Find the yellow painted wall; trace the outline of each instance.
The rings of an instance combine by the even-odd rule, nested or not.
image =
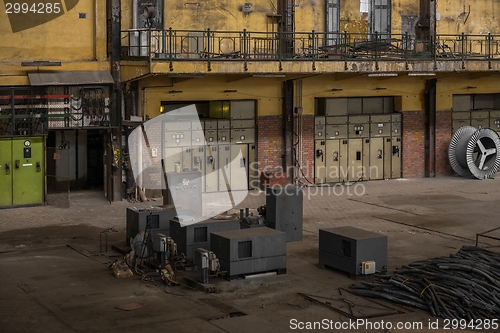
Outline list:
[[[198,101],[221,100],[245,100],[252,99],[257,101],[257,112],[258,116],[274,115],[281,115],[281,82],[276,78],[253,78],[249,77],[242,79],[238,76],[229,76],[221,75],[219,76],[209,76],[200,78],[184,79],[179,79],[172,85],[172,78],[163,77],[152,77],[147,79],[141,80],[141,88],[142,102],[141,108],[146,111],[146,115],[151,118],[155,117],[159,115],[159,108],[162,101]],[[237,92],[224,92],[224,90],[237,90]],[[181,92],[170,92],[172,91],[183,91]]]
[[[332,74],[322,76],[303,79],[303,96],[302,98],[304,114],[314,114],[314,98],[321,98],[352,97],[368,97],[391,96],[397,97],[400,102],[395,105],[396,111],[412,111],[424,109],[423,92],[425,81],[423,78],[403,76],[392,78],[383,77],[377,78],[371,78],[366,75],[350,74]],[[340,91],[332,91],[332,89],[343,89]],[[386,88],[384,89],[375,89],[377,88]]]
[[[106,12],[105,1],[101,0],[80,1],[73,9],[51,21],[29,29],[14,33],[12,32],[8,17],[3,6],[0,15],[0,61],[22,61],[37,60],[68,61],[91,60],[102,60],[106,58]],[[79,13],[87,13],[88,17],[84,19],[79,19]]]
[[[420,7],[419,0],[392,0],[392,4],[391,27],[391,32],[394,34],[402,34],[402,20],[403,16],[412,16],[417,17],[421,14],[419,13]]]
[[[304,0],[300,1],[296,0],[295,3],[299,6],[295,8],[295,31],[300,32],[309,32],[313,30],[317,32],[324,32],[326,28],[325,18],[325,14],[326,4],[325,0]]]
[[[151,118],[159,115],[159,108],[162,101],[198,101],[221,100],[237,100],[252,99],[257,100],[258,110],[258,116],[281,115],[281,90],[282,78],[255,78],[236,75],[221,75],[187,79],[178,79],[158,76],[141,80],[142,97],[141,108],[146,109],[146,115]],[[403,74],[398,77],[390,78],[385,77],[373,78],[358,74],[330,74],[326,75],[315,76],[302,79],[302,100],[303,114],[314,114],[314,98],[395,96],[395,111],[403,112],[424,110],[424,93],[425,81],[429,78],[421,77],[410,77]],[[493,76],[480,78],[471,77],[467,74],[455,74],[438,77],[437,88],[437,111],[452,110],[452,94],[473,94],[498,93],[499,79]],[[224,90],[237,90],[237,92],[224,92]],[[332,91],[332,89],[343,89],[340,91]]]
[[[132,0],[122,0],[120,1],[121,5],[121,29],[122,31],[127,30],[132,28]]]
[[[357,1],[341,1],[340,20],[341,18],[340,27],[340,31],[352,33],[352,34],[363,33],[363,34],[368,32],[368,16],[360,12],[360,4],[359,0]]]
[[[175,30],[201,30],[238,31],[245,29],[252,31],[273,31],[272,20],[266,15],[277,13],[278,0],[260,0],[252,2],[252,13],[244,14],[241,9],[245,1],[223,0],[201,0],[188,2],[179,0],[165,1],[165,29],[171,27]],[[496,16],[500,9],[500,2],[496,0],[478,0],[473,3],[465,0],[438,0],[437,5],[437,12],[441,15],[436,24],[438,33],[445,34],[455,34],[463,32],[470,34],[481,34],[498,32],[500,27],[499,21]],[[325,0],[295,0],[295,29],[299,32],[308,32],[312,30],[319,32],[325,31]],[[360,12],[359,0],[350,1],[341,0],[341,31],[365,33],[368,27],[368,16]],[[401,34],[403,16],[419,16],[419,0],[392,0],[392,33]],[[122,30],[131,28],[131,0],[122,0]],[[85,11],[87,6],[92,6],[88,2],[80,1],[78,11]],[[5,22],[0,24],[1,29],[5,30]],[[471,6],[468,17],[469,5]]]
[[[0,86],[14,86],[29,85],[27,73],[35,71],[84,71],[109,70],[110,66],[107,56],[106,2],[102,0],[78,1],[76,6],[57,18],[40,25],[14,33],[10,25],[9,19],[2,4],[0,14]],[[49,67],[21,66],[23,61],[48,61],[61,62],[61,66]],[[79,13],[87,13],[87,18],[79,19]]]
[[[452,96],[455,94],[483,94],[500,93],[500,81],[499,77],[495,76],[476,77],[474,74],[459,74],[448,76],[438,80],[437,89],[437,110],[452,110]]]
[[[475,1],[455,0],[441,0],[437,2],[437,12],[440,13],[440,20],[436,22],[437,33],[446,34],[458,34],[463,32],[467,34],[475,34],[500,33],[500,24],[498,19],[500,8],[500,2],[497,0],[479,0]],[[470,13],[468,16],[469,8],[470,4]]]
[[[248,14],[242,12],[241,7],[246,1],[225,0],[221,1],[205,0],[200,0],[187,2],[178,0],[165,1],[165,28],[171,28],[175,30],[204,30],[208,29],[222,31],[240,31],[244,29],[255,31],[267,31],[269,18],[268,20],[267,14],[277,13],[273,8],[272,3],[277,7],[277,0],[261,0],[252,2],[252,12]]]

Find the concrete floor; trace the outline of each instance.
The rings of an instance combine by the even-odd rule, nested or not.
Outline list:
[[[363,182],[347,187],[305,189],[304,201],[304,237],[302,241],[287,244],[287,274],[232,282],[218,280],[219,293],[207,294],[184,286],[172,287],[144,282],[137,276],[124,279],[116,279],[108,265],[121,255],[113,251],[99,252],[99,233],[113,226],[118,232],[109,234],[109,244],[125,244],[126,206],[154,205],[162,202],[137,203],[121,202],[108,204],[99,192],[92,191],[71,193],[71,209],[48,206],[0,210],[0,332],[153,332],[159,330],[173,332],[289,332],[292,319],[305,322],[330,320],[334,323],[348,322],[349,318],[330,309],[307,300],[298,293],[348,299],[359,306],[354,309],[362,313],[371,303],[351,296],[345,289],[356,282],[338,271],[318,269],[318,229],[348,225],[388,235],[389,272],[412,261],[455,253],[464,245],[475,245],[475,234],[500,226],[500,178],[482,181],[455,177],[443,177],[431,179],[409,179]],[[427,312],[378,301],[396,310],[396,314],[369,319],[374,323],[386,322],[421,323],[427,328],[429,320],[436,321]],[[254,191],[241,206],[255,208],[265,203],[265,195]],[[386,332],[387,326],[376,329],[363,328],[340,330],[347,332]],[[499,251],[500,241],[481,241],[480,245]],[[122,305],[137,308],[129,311],[121,310]],[[368,282],[374,277],[363,277]],[[500,237],[499,231],[491,235]]]

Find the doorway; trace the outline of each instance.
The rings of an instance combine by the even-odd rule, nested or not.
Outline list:
[[[86,188],[103,188],[104,186],[104,134],[102,130],[87,130],[87,181]]]

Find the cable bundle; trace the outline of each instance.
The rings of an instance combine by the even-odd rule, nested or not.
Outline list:
[[[476,247],[464,247],[455,255],[414,262],[397,270],[393,275],[385,275],[375,282],[371,283],[363,282],[359,285],[353,286],[353,293],[363,296],[386,299],[403,305],[407,305],[430,311],[433,316],[440,316],[446,319],[469,319],[467,320],[494,318],[500,318],[500,254]]]

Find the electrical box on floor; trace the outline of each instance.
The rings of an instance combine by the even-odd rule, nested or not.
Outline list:
[[[376,270],[376,263],[373,261],[365,261],[367,262],[362,262],[361,267],[361,271],[363,275],[375,274]]]
[[[382,272],[387,271],[387,236],[377,233],[349,226],[342,227],[319,229],[319,263],[320,267],[328,266],[348,273],[352,275],[370,274],[375,273],[375,262],[377,271]]]

